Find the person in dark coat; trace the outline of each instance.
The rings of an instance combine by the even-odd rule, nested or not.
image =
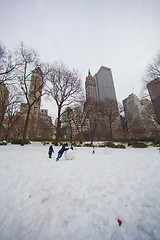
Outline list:
[[[92,154],[95,154],[95,147],[93,145]]]
[[[70,148],[65,148],[65,145],[61,146],[63,147],[58,151],[58,157],[57,155],[56,161],[60,160],[58,159],[61,158],[65,150],[66,151]]]
[[[49,148],[49,153],[48,151],[49,157],[50,159],[52,157],[52,153],[54,153],[54,152],[52,144]]]

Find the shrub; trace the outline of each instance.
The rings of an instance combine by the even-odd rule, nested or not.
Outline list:
[[[110,141],[104,144],[107,145],[105,146],[112,148],[116,148],[116,144],[115,146],[114,142]]]
[[[148,146],[146,143],[142,142],[134,142],[132,145],[132,147],[137,148],[147,148]]]
[[[114,147],[124,149],[126,148],[126,146],[122,144],[118,144]]]
[[[104,144],[100,144],[100,145],[97,146],[99,147],[105,147],[105,145]]]
[[[11,140],[11,144],[21,144],[22,143],[22,139],[13,139],[15,140]],[[24,140],[24,144],[30,144],[30,141],[26,139]]]
[[[77,145],[76,141],[70,141],[70,145],[71,145],[75,147],[77,146]]]
[[[133,142],[129,141],[131,142],[127,142],[129,143],[126,145],[131,146],[133,145]]]
[[[44,138],[38,137],[36,138],[32,138],[31,141],[38,142],[52,142],[54,140],[52,139]]]
[[[160,142],[156,141],[153,142],[149,145],[155,147],[160,147]]]
[[[86,147],[93,147],[93,144],[87,143],[82,146]]]
[[[66,142],[60,142],[60,145],[63,146],[63,145],[68,146],[68,143]]]
[[[58,143],[52,142],[52,143],[54,146],[58,146]]]
[[[6,141],[2,141],[4,140],[0,141],[0,145],[7,145]]]

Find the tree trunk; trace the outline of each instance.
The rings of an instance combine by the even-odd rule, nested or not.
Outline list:
[[[5,138],[5,139],[8,144],[8,139],[10,135],[10,130],[11,130],[9,126],[6,131]]]
[[[55,144],[58,145],[59,135],[60,121],[61,108],[59,105],[58,110],[58,117],[57,121],[56,134],[56,139]]]
[[[31,107],[30,106],[27,112],[27,115],[25,123],[24,132],[23,130],[23,135],[21,143],[21,146],[24,146],[24,142],[26,137],[27,128],[29,119],[30,111],[31,111]]]
[[[113,124],[109,123],[110,131],[110,139],[112,139],[112,125]]]
[[[1,122],[0,125],[0,138],[4,138],[2,136],[2,128],[3,124]]]

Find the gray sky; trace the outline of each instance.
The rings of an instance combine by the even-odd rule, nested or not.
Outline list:
[[[84,86],[86,75],[87,77],[89,68],[93,76],[102,65],[111,68],[116,92],[117,100],[120,102],[133,92],[138,96],[142,88],[142,78],[145,72],[147,66],[152,60],[158,50],[160,50],[160,0],[79,0],[0,0],[1,12],[0,16],[1,28],[1,42],[11,50],[15,48],[21,40],[27,46],[31,47],[38,51],[41,61],[47,62],[62,61],[70,68],[75,68],[79,70]],[[49,113],[55,116],[55,106],[50,103],[44,103],[42,107],[49,108]]]

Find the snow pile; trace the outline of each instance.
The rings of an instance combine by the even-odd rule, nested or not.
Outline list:
[[[68,149],[65,153],[65,159],[68,160],[73,160],[75,157],[75,151],[71,149]]]
[[[104,154],[104,148],[96,148],[96,153],[92,154],[92,148],[77,148],[74,161],[65,161],[65,156],[62,157],[64,161],[55,162],[59,147],[54,147],[53,159],[48,159],[48,147],[37,143],[22,147],[10,145],[0,147],[0,240],[73,240],[108,240],[112,239],[119,240],[160,240],[160,155],[156,148],[152,147],[145,149],[111,149],[111,154]]]

